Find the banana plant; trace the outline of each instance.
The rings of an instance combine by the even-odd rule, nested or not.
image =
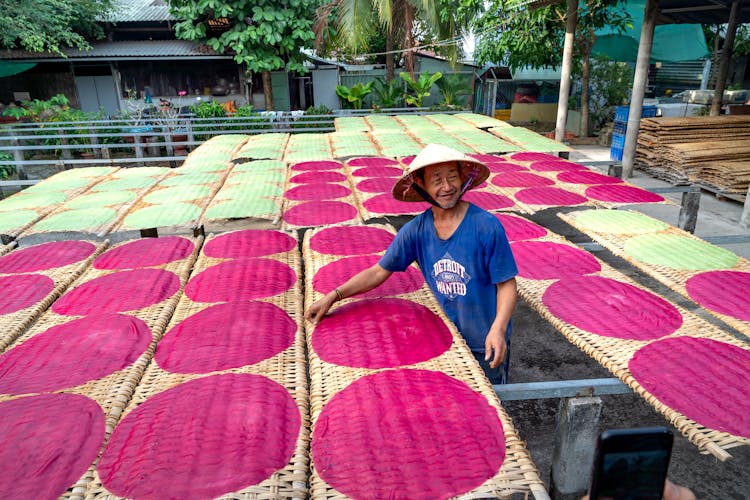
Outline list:
[[[372,92],[374,82],[372,81],[365,84],[361,83],[357,83],[351,87],[347,87],[342,85],[336,85],[336,93],[344,102],[349,104],[353,109],[362,109],[363,102],[365,97]]]
[[[400,78],[405,81],[413,94],[405,94],[404,98],[407,103],[416,107],[422,107],[423,99],[426,97],[430,96],[430,89],[442,76],[442,72],[437,72],[431,75],[425,71],[415,80],[406,72],[400,72]]]

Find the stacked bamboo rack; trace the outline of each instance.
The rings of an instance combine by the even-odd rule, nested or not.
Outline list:
[[[750,116],[717,116],[713,117],[649,118],[641,120],[635,159],[635,166],[658,178],[663,179],[673,184],[698,183],[725,193],[745,193],[750,183]]]

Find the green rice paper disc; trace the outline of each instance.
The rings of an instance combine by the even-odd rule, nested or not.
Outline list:
[[[280,211],[278,205],[271,200],[267,199],[251,199],[246,198],[242,199],[231,200],[211,206],[206,212],[206,219],[224,219],[267,216],[268,217],[274,216]]]
[[[41,231],[79,231],[89,229],[96,228],[114,220],[117,213],[114,209],[99,207],[94,208],[86,208],[63,211],[45,218],[34,225],[34,230]]]
[[[56,178],[64,179],[73,178],[88,178],[104,176],[108,175],[118,169],[115,167],[86,167],[69,169],[59,173],[54,176]]]
[[[141,229],[154,228],[186,224],[197,219],[201,213],[200,207],[191,203],[178,203],[180,202],[149,206],[138,210],[125,217],[124,226],[135,229]]]
[[[98,192],[129,190],[139,190],[147,188],[153,185],[158,181],[152,177],[145,176],[143,177],[127,177],[100,183],[92,187],[91,191]]]
[[[176,186],[199,185],[208,185],[219,182],[221,179],[221,175],[210,173],[194,173],[196,174],[176,175],[163,180],[158,184],[161,186],[167,186],[171,187]]]
[[[258,169],[269,170],[278,169],[284,171],[286,168],[286,163],[282,161],[273,159],[268,159],[266,160],[256,160],[248,162],[235,166],[232,172],[237,172],[254,171]]]
[[[629,239],[625,244],[623,250],[629,255],[638,260],[648,264],[664,266],[675,269],[696,270],[728,269],[734,267],[738,260],[738,256],[730,251],[703,241],[677,235],[660,233],[639,235]]]
[[[31,192],[56,191],[66,191],[84,188],[85,187],[92,183],[92,179],[83,177],[63,178],[57,179],[55,175],[25,190]]]
[[[63,202],[68,198],[64,193],[56,191],[52,191],[36,193],[31,193],[26,190],[15,195],[0,201],[0,211],[4,212],[7,211],[23,209],[34,209],[52,206]]]
[[[234,199],[270,198],[282,196],[283,189],[280,185],[271,183],[259,183],[257,184],[236,184],[222,188],[217,194],[215,198],[219,200]]]
[[[145,196],[143,199],[146,203],[157,204],[188,201],[206,198],[211,194],[211,187],[202,185],[188,185],[184,186],[171,187],[154,191]]]
[[[272,171],[270,172],[262,171],[256,172],[240,172],[231,174],[225,182],[225,185],[264,183],[271,183],[282,184],[285,179],[285,172],[281,171]]]
[[[282,156],[282,147],[273,148],[275,147],[251,147],[246,150],[238,152],[235,156],[234,159],[245,158],[270,159],[276,159]]]
[[[590,210],[577,213],[576,224],[587,230],[601,233],[614,234],[638,234],[659,232],[668,228],[669,224],[638,213],[626,211],[612,210]]]
[[[40,215],[38,213],[32,210],[16,210],[11,212],[4,212],[0,218],[0,232],[8,232],[12,230],[21,228],[37,219]]]
[[[151,166],[149,167],[142,167],[122,168],[113,174],[111,176],[117,178],[138,177],[159,177],[173,170],[168,167],[157,167]]]
[[[87,194],[76,197],[65,203],[65,207],[72,209],[93,208],[124,204],[134,200],[137,196],[136,192],[124,190],[122,191],[105,191]]]
[[[227,170],[230,166],[228,161],[224,161],[220,162],[216,161],[212,161],[208,162],[192,162],[177,169],[174,171],[179,175],[184,175],[208,172],[217,172]]]

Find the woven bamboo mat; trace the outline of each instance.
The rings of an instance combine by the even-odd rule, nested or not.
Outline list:
[[[337,132],[345,132],[349,131],[354,132],[366,132],[371,130],[364,117],[352,116],[350,117],[338,117],[334,119],[334,124]]]
[[[418,292],[400,296],[427,308],[449,329],[452,340],[450,347],[446,352],[430,360],[409,365],[409,369],[428,370],[432,372],[439,372],[459,380],[486,400],[502,424],[505,436],[506,454],[505,459],[497,473],[467,494],[469,498],[504,497],[515,493],[544,492],[544,486],[526,448],[514,428],[510,418],[500,404],[495,393],[461,337],[442,312],[425,284]],[[339,366],[323,361],[313,347],[312,337],[315,327],[308,323],[306,327],[309,358],[312,434],[322,413],[331,399],[353,383],[368,375],[394,373],[387,371]],[[313,280],[319,269],[341,257],[321,254],[311,249],[310,239],[324,229],[306,232],[303,244],[303,254],[306,265],[305,303],[307,307],[322,295],[314,290]],[[315,457],[312,456],[311,498],[348,498],[324,480],[316,469]],[[368,424],[361,425],[358,419],[347,432],[367,432]],[[333,309],[361,300],[348,298]],[[369,478],[378,483],[378,478]],[[362,457],[352,457],[353,461]]]
[[[282,230],[289,231],[302,228],[319,226],[337,223],[342,224],[358,224],[362,222],[361,215],[357,202],[353,185],[347,177],[344,165],[340,164],[338,168],[321,171],[305,171],[289,168],[282,210]],[[341,186],[340,193],[335,193],[328,197],[317,199],[291,199],[285,194],[307,189],[313,190],[322,185]],[[337,196],[345,192],[349,192],[344,196]],[[322,178],[326,182],[317,182]]]
[[[302,284],[299,278],[302,274],[301,262],[295,233],[284,233],[296,240],[291,250],[261,257],[289,266],[297,277],[296,282],[287,290],[276,295],[251,301],[271,304],[281,309],[295,325],[293,339],[288,347],[272,356],[255,363],[229,368],[219,368],[226,359],[217,348],[202,357],[200,361],[209,361],[218,363],[210,373],[179,373],[165,369],[159,363],[159,352],[147,369],[130,402],[123,412],[121,423],[125,421],[130,413],[153,397],[187,382],[225,374],[252,374],[262,376],[282,386],[293,399],[301,418],[300,432],[296,437],[292,456],[286,466],[270,473],[260,482],[220,496],[229,499],[304,498],[308,496],[307,486],[309,465],[308,453],[309,445],[309,399],[307,381],[304,334],[302,324]],[[188,318],[221,304],[197,302],[192,300],[187,293],[182,295],[162,340],[166,341],[174,329]],[[98,472],[94,470],[92,482],[87,486],[86,499],[119,498],[103,485]],[[211,257],[202,252],[192,271],[191,282],[201,273],[215,265],[237,260]],[[224,443],[204,442],[205,447],[219,446]],[[216,237],[209,236],[203,248],[207,248]],[[271,340],[257,332],[258,342]],[[232,349],[231,345],[225,347],[228,357]],[[224,233],[220,237],[231,237],[234,233]],[[169,491],[162,491],[163,496],[171,496]],[[193,474],[200,475],[202,471],[196,469]],[[216,405],[221,405],[223,401],[218,400]],[[250,406],[247,411],[255,411]],[[264,454],[262,450],[255,451]]]
[[[543,136],[542,135],[523,127],[501,126],[499,127],[493,127],[489,129],[491,133],[510,143],[515,145],[526,151],[543,152],[555,152],[570,151],[569,147],[561,143]]]
[[[370,134],[363,131],[345,130],[343,131],[332,132],[327,135],[331,145],[332,155],[336,158],[340,159],[355,156],[378,156],[378,149],[371,139]]]
[[[457,113],[459,114],[451,115],[457,118],[468,122],[479,128],[485,129],[486,128],[510,126],[505,122],[485,115],[472,113]]]
[[[519,294],[525,301],[546,319],[572,343],[594,359],[634,390],[658,411],[664,415],[675,427],[702,451],[712,454],[723,461],[731,456],[726,450],[737,446],[750,444],[749,439],[703,426],[660,401],[646,390],[630,372],[629,363],[637,351],[649,345],[668,339],[692,337],[717,341],[750,350],[750,344],[742,342],[735,337],[674,304],[670,304],[681,315],[681,324],[671,333],[655,339],[647,340],[624,339],[599,335],[569,323],[554,315],[542,300],[545,292],[552,285],[558,282],[554,279],[533,280],[519,275],[517,279]],[[599,260],[601,270],[587,275],[595,277],[608,278],[625,284],[636,289],[652,293],[618,271]],[[558,243],[580,250],[560,236],[549,232],[545,237],[533,241]],[[642,308],[637,304],[628,304],[628,310],[638,311]],[[644,325],[641,333],[648,334],[651,328]],[[531,269],[535,264],[531,261],[527,266]],[[650,316],[640,317],[650,321]],[[523,267],[523,262],[519,262],[519,268]],[[685,381],[687,387],[691,381]]]
[[[11,243],[6,245],[0,244],[0,256],[1,256],[9,252],[15,248],[15,243]]]
[[[242,228],[272,228],[276,226],[281,217],[281,209],[283,202],[283,192],[287,169],[283,162],[275,160],[257,160],[239,164],[233,168],[221,188],[212,199],[205,211],[201,222],[207,232],[217,232]]]
[[[83,242],[91,245],[91,254],[85,259],[63,266],[35,271],[33,274],[48,277],[52,282],[52,288],[49,293],[33,305],[9,314],[0,315],[0,352],[4,351],[15,339],[31,325],[34,320],[52,304],[89,266],[94,258],[100,254],[107,246],[107,242]],[[35,247],[27,247],[15,251],[25,253],[34,252],[36,248],[52,248],[55,244],[54,242]],[[12,277],[13,275],[0,273],[0,277]]]
[[[480,129],[472,128],[455,128],[450,130],[451,134],[469,145],[477,151],[483,153],[505,153],[517,151],[521,148],[492,134],[490,134]]]
[[[124,177],[118,175],[119,170],[105,177],[84,194],[76,196],[53,211],[18,235],[19,239],[37,235],[47,235],[46,238],[64,239],[103,238],[121,223],[126,214],[169,173],[140,177],[132,175]],[[103,199],[97,207],[96,199]],[[84,198],[88,198],[92,203],[86,203]],[[120,198],[126,192],[129,196]],[[140,178],[148,182],[140,182]],[[103,186],[107,189],[97,189]]]
[[[394,127],[389,129],[374,129],[370,134],[373,142],[377,145],[380,156],[393,157],[393,158],[414,155],[418,154],[424,147],[422,143],[416,138],[407,133],[406,129],[402,127],[399,122],[398,127]]]
[[[314,133],[291,134],[284,153],[284,161],[291,164],[292,163],[311,160],[320,160],[331,159],[333,156],[328,136],[328,134]]]
[[[665,256],[676,253],[680,255],[689,254],[697,249],[699,257],[706,252],[700,252],[701,248],[708,250],[714,249],[721,252],[715,256],[719,261],[707,269],[680,269],[658,263],[648,262],[636,258],[626,251],[628,243],[640,234],[615,233],[606,231],[596,231],[582,224],[579,219],[588,215],[586,211],[557,214],[564,221],[584,233],[616,255],[624,259],[673,290],[689,299],[693,300],[688,292],[686,285],[691,278],[710,270],[733,271],[750,273],[750,261],[721,248],[706,242],[690,233],[666,224],[662,227],[654,226],[654,230],[646,233],[668,238],[680,238],[679,240],[667,239],[666,244],[683,241],[688,244],[692,242],[701,246],[689,250],[684,243],[679,248],[673,245],[660,247]],[[750,321],[744,321],[728,314],[724,314],[708,307],[704,309],[750,338]],[[636,214],[646,221],[652,220],[656,225],[661,222],[641,214]]]
[[[234,163],[242,163],[247,161],[268,159],[281,160],[287,143],[289,139],[289,133],[267,133],[265,134],[258,134],[250,137],[234,154],[231,159]]]

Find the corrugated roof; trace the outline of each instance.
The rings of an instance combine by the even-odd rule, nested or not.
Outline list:
[[[170,14],[168,3],[164,0],[114,0],[111,12],[100,21],[119,22],[135,22],[164,21],[177,20],[174,16]]]
[[[168,58],[227,58],[232,57],[217,52],[204,44],[182,40],[155,40],[151,41],[131,41],[105,42],[92,44],[92,49],[88,51],[82,51],[75,49],[62,49],[69,60],[86,59],[97,59],[118,60],[129,59]],[[0,54],[0,59],[23,60],[45,60],[54,59],[63,60],[60,56],[50,53],[37,53],[20,50],[2,50]]]

